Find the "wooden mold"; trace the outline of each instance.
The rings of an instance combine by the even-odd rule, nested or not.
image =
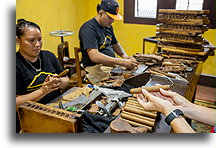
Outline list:
[[[27,101],[17,107],[18,115],[20,120],[21,128],[23,133],[77,133],[82,132],[81,116],[80,114],[67,111],[50,106],[30,101]]]
[[[172,55],[191,56],[193,59],[194,57],[200,60],[204,60],[206,59],[209,52],[210,51],[204,48],[206,48],[205,41],[201,34],[208,30],[207,24],[209,24],[209,20],[207,16],[210,12],[209,10],[202,10],[198,11],[194,10],[184,10],[164,9],[160,9],[159,12],[158,18],[159,24],[157,24],[157,30],[156,35],[159,39],[158,46],[159,47],[161,48],[162,54]]]

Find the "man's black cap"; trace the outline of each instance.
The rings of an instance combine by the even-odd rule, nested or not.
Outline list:
[[[100,6],[100,8],[106,12],[109,16],[115,20],[122,20],[122,17],[119,13],[118,15],[119,7],[118,2],[117,2],[114,0],[102,0]]]

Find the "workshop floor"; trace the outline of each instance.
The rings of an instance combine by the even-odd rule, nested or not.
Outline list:
[[[196,93],[195,102],[196,104],[201,105],[207,107],[216,109],[216,88],[208,87],[200,85],[199,86],[198,84]],[[211,129],[211,126],[209,126],[205,124],[200,123],[196,121],[192,120],[192,126],[194,130],[198,133],[210,133]]]

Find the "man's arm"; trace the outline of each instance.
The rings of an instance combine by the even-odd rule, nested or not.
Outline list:
[[[87,49],[88,54],[92,62],[102,64],[108,66],[112,66],[119,65],[124,66],[128,68],[133,68],[137,66],[137,65],[138,64],[133,61],[129,59],[116,58],[108,56],[99,52],[98,49]]]
[[[119,43],[115,43],[117,44],[112,45],[113,48],[116,53],[121,57],[127,59],[128,57],[128,56],[125,52],[122,47]]]

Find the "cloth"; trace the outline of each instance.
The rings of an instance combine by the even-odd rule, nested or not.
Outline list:
[[[41,65],[42,71],[40,72],[36,72],[25,59],[20,53],[19,50],[16,54],[16,95],[22,95],[27,94],[40,88],[44,82],[45,78],[49,75],[53,76],[52,75],[61,73],[63,70],[60,64],[54,54],[48,51],[44,51],[42,50],[39,55],[41,60]],[[49,102],[54,99],[61,94],[59,89],[56,91],[52,92],[40,100],[39,102],[45,104]],[[39,68],[37,66],[39,61],[38,59],[35,63],[30,63],[37,68]]]
[[[112,25],[110,28],[106,27],[102,27],[97,21],[95,18],[93,18],[82,25],[79,32],[80,46],[82,53],[82,62],[84,67],[97,65],[91,61],[89,55],[88,57],[87,49],[98,49],[99,51],[100,52],[108,56],[115,57],[116,57],[113,49],[112,46],[113,45],[117,43],[117,40],[113,31]]]
[[[83,113],[83,126],[84,132],[91,133],[103,133],[109,126],[112,120],[116,119],[112,117],[108,117],[97,115],[92,114],[86,111],[86,112]]]
[[[88,79],[92,84],[96,84],[101,81],[104,80],[108,79],[110,76],[111,75],[107,72],[103,71],[101,67],[103,67],[99,64],[97,64],[95,65],[90,67],[86,67],[85,70],[89,73],[86,75]]]

